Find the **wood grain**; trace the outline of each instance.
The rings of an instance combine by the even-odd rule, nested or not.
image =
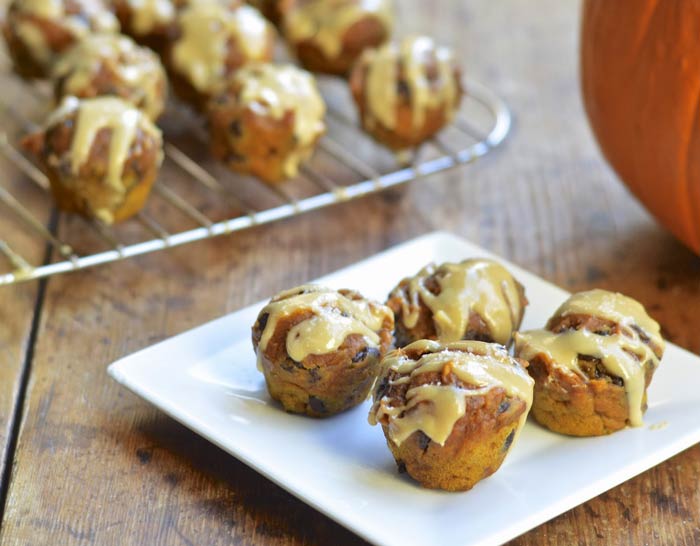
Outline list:
[[[13,432],[17,418],[18,400],[23,387],[23,374],[28,364],[27,353],[31,348],[34,313],[40,303],[42,293],[39,282],[15,287],[0,287],[0,489],[4,490],[6,486],[4,473]],[[25,261],[33,265],[42,264],[46,258],[47,247],[44,241],[28,233],[27,227],[7,204],[0,202],[0,238],[15,252],[19,253]],[[0,155],[0,170],[3,174],[0,184],[1,189],[23,203],[42,225],[48,226],[52,206],[40,190],[22,177],[18,169],[6,158]],[[13,270],[12,264],[0,253],[0,274]],[[13,90],[4,88],[5,97],[13,98]],[[14,127],[2,127],[12,137]]]
[[[22,388],[23,372],[27,363],[26,355],[31,343],[32,320],[38,303],[40,292],[38,282],[11,289],[0,287],[0,488],[6,487],[4,471],[8,456],[16,415],[18,397]],[[37,248],[28,248],[25,252],[28,258],[36,258],[40,264],[45,250],[42,245]],[[0,233],[2,233],[4,221],[0,215]]]
[[[596,150],[582,112],[577,85],[577,3],[548,0],[533,4],[516,0],[427,3],[415,0],[401,4],[401,32],[424,31],[440,36],[460,49],[470,74],[501,92],[517,115],[513,133],[505,147],[472,166],[367,199],[220,239],[50,280],[40,324],[0,540],[0,544],[358,544],[359,539],[135,397],[106,377],[105,366],[114,359],[262,298],[274,292],[344,266],[391,245],[437,228],[452,230],[571,290],[600,286],[627,292],[649,307],[670,339],[698,353],[700,321],[700,261],[656,225],[615,179]],[[696,446],[644,474],[516,539],[513,544],[698,544],[700,448]],[[63,220],[61,230],[80,237],[78,220]]]

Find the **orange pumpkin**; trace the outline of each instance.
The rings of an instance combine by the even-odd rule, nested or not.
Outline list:
[[[700,0],[584,0],[581,39],[581,73],[584,102],[590,122],[603,153],[622,179],[659,221],[696,253],[700,253]]]

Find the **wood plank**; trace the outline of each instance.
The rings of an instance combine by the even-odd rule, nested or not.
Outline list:
[[[11,459],[18,404],[23,388],[23,373],[32,341],[31,334],[35,313],[42,296],[39,283],[30,283],[16,286],[0,286],[0,491],[4,492],[6,488],[5,478],[6,466]],[[0,200],[0,239],[23,260],[33,266],[42,264],[46,257],[46,241],[38,236],[4,200]],[[35,217],[41,225],[48,226],[51,210],[51,203],[44,191],[38,188],[26,178],[16,166],[0,153],[0,191],[21,202],[27,211]],[[3,86],[3,100],[16,105],[16,111],[21,112],[32,107],[18,100],[19,94],[16,86]],[[17,124],[3,116],[2,130],[12,142],[17,132]],[[0,274],[10,272],[15,266],[0,252]],[[4,64],[0,59],[0,70],[4,69]]]
[[[344,266],[391,245],[433,229],[450,229],[571,290],[600,286],[622,290],[644,302],[660,320],[668,337],[697,353],[700,297],[697,277],[700,261],[676,243],[634,202],[603,163],[588,130],[578,98],[576,40],[578,11],[575,3],[544,0],[536,8],[515,0],[430,3],[415,1],[402,3],[402,32],[424,30],[458,45],[473,75],[503,93],[517,114],[515,129],[506,147],[472,166],[377,196],[226,238],[51,280],[36,350],[0,543],[13,544],[356,544],[362,541],[110,381],[103,370],[114,359],[262,298],[274,292]],[[514,544],[596,544],[604,540],[622,543],[698,544],[700,500],[696,485],[700,471],[698,446],[519,538]],[[79,231],[79,222],[67,221],[61,229]]]
[[[11,459],[12,439],[19,397],[22,391],[23,373],[27,359],[27,352],[31,345],[31,334],[34,315],[42,294],[39,283],[29,283],[17,286],[0,286],[0,491],[4,491],[6,486],[5,479],[6,466]],[[0,203],[0,240],[4,240],[15,252],[20,252],[23,258],[33,264],[42,264],[46,251],[46,245],[42,240],[32,236],[25,230],[18,230],[18,223],[16,218],[8,208]],[[26,185],[26,181],[13,176],[11,180],[5,179],[0,184],[5,189],[25,202],[36,204],[34,189]],[[0,159],[0,171],[4,174],[12,172],[12,167]],[[0,256],[0,272],[10,271],[11,265]],[[47,222],[47,211],[34,210],[43,222]]]

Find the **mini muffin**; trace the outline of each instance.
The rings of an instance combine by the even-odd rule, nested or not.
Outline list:
[[[167,81],[164,70],[157,55],[147,48],[138,46],[126,36],[111,34],[96,34],[86,38],[67,51],[56,63],[53,71],[55,96],[57,100],[70,95],[85,98],[108,95],[119,96],[141,109],[149,118],[156,120],[164,110],[167,88]]]
[[[389,353],[382,362],[383,375],[378,380],[369,417],[370,425],[381,424],[389,447],[401,472],[405,471],[425,487],[456,491],[470,490],[476,483],[498,470],[523,426],[532,402],[533,382],[525,368],[526,363],[510,357],[506,349],[500,345],[477,341],[465,341],[443,344],[435,341],[421,340]]]
[[[13,0],[8,9],[3,26],[3,31],[16,73],[27,79],[47,77],[56,55],[64,51],[77,41],[94,32],[119,32],[118,21],[101,0]]]
[[[120,22],[123,32],[131,36],[135,41],[148,47],[162,54],[166,54],[168,44],[176,33],[176,21],[179,12],[192,5],[204,3],[218,3],[229,9],[234,9],[242,4],[244,0],[112,0],[114,10]]]
[[[421,339],[438,340],[444,342],[452,342],[462,340],[478,340],[508,345],[514,331],[519,328],[527,302],[522,285],[501,265],[494,261],[486,259],[469,259],[459,263],[429,264],[413,277],[403,279],[390,294],[387,303],[396,315],[396,346],[400,347]]]
[[[556,432],[577,436],[594,436],[612,433],[628,425],[640,427],[646,407],[646,390],[663,354],[664,344],[658,324],[650,318],[641,304],[621,294],[597,289],[575,294],[564,303],[548,321],[546,329],[517,333],[515,337],[515,352],[518,357],[529,361],[529,372],[535,380],[533,415],[538,422]]]
[[[266,18],[276,26],[280,25],[287,12],[293,7],[297,0],[247,0],[247,3],[259,10]]]
[[[390,345],[393,317],[390,310],[381,304],[366,299],[356,292],[349,290],[334,290],[314,285],[305,285],[277,294],[261,311],[252,329],[252,338],[259,368],[264,375],[270,395],[281,403],[285,411],[317,417],[326,417],[354,407],[366,399],[379,371],[380,362]]]
[[[380,48],[366,51],[354,66],[350,79],[351,90],[364,130],[379,142],[394,150],[403,150],[417,146],[437,133],[452,120],[459,107],[463,91],[461,83],[461,72],[450,49],[436,45],[432,39],[424,36],[407,37],[399,44],[391,43]]]
[[[49,179],[53,194],[60,208],[98,219],[108,224],[126,219],[141,209],[156,178],[162,158],[162,140],[160,132],[142,111],[123,100],[115,97],[101,97],[81,100],[74,97],[66,97],[58,108],[49,117],[42,130],[26,138],[24,144],[26,148],[35,154]]]
[[[389,40],[394,20],[393,5],[392,0],[299,0],[286,12],[283,22],[283,31],[288,44],[304,67],[310,71],[341,75],[347,74],[355,61],[365,49],[378,46]]]
[[[203,109],[214,92],[228,77],[247,63],[269,61],[273,54],[275,31],[271,24],[255,9],[247,5],[232,8],[223,2],[206,1],[192,4],[178,14],[175,26],[176,35],[169,47],[166,60],[175,92],[183,99],[198,109]]]
[[[129,35],[136,41],[157,51],[162,51],[166,43],[175,21],[177,10],[176,3],[172,0],[112,0],[115,12],[119,20],[123,32]]]
[[[252,174],[267,182],[278,182],[297,175],[300,163],[311,156],[318,140],[325,131],[325,103],[319,93],[312,75],[291,65],[254,64],[244,67],[231,78],[209,104],[208,113],[212,153],[235,171]]]

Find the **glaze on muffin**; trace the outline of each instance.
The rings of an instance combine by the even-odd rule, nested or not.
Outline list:
[[[380,370],[380,361],[390,345],[393,316],[390,310],[381,304],[368,300],[352,290],[334,290],[314,285],[305,285],[277,294],[261,311],[253,327],[252,338],[259,368],[265,376],[267,387],[272,398],[279,401],[286,411],[317,417],[329,416],[351,408],[365,400]]]
[[[549,320],[546,329],[529,331],[515,334],[515,354],[530,362],[529,371],[536,381],[533,415],[536,420],[553,431],[576,436],[590,436],[608,434],[629,425],[638,426],[643,425],[643,414],[646,409],[646,390],[663,354],[664,344],[658,324],[650,318],[641,304],[622,294],[597,289],[572,295]]]
[[[421,340],[387,354],[382,364],[383,374],[378,380],[369,417],[370,424],[381,424],[389,447],[401,472],[405,471],[425,487],[457,491],[470,489],[479,481],[497,471],[510,450],[525,422],[532,400],[533,383],[522,362],[512,358],[503,346],[477,341],[465,341],[443,344],[435,341]]]
[[[459,263],[429,264],[416,275],[402,280],[389,296],[387,304],[394,312],[396,317],[396,346],[403,346],[420,339],[431,339],[447,342],[470,339],[509,344],[513,333],[521,323],[527,303],[523,288],[501,264],[487,259],[469,259]]]
[[[415,147],[434,135],[452,120],[460,104],[462,95],[461,72],[450,49],[436,45],[431,38],[424,36],[410,36],[398,43],[390,43],[380,48],[367,50],[355,65],[350,78],[351,91],[358,109],[363,128],[379,142],[396,151]]]

